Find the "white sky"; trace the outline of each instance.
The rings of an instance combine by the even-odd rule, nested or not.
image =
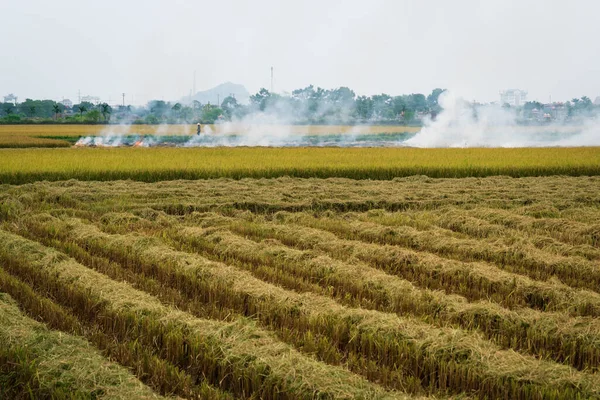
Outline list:
[[[282,0],[140,1],[114,0],[0,0],[0,96],[13,92],[23,101],[26,97],[77,100],[77,93],[100,96],[104,101],[120,102],[122,92],[127,92],[127,103],[141,104],[152,98],[174,100],[188,94],[193,84],[193,70],[197,71],[196,90],[204,90],[226,81],[244,84],[251,93],[270,85],[270,66],[275,67],[275,91],[289,91],[312,84],[327,88],[348,86],[359,94],[387,93],[393,95],[417,92],[428,94],[435,87],[448,88],[470,100],[497,101],[499,90],[513,88],[529,90],[529,100],[565,100],[586,95],[594,99],[600,91],[600,1],[596,0],[421,0],[322,0],[286,1]]]

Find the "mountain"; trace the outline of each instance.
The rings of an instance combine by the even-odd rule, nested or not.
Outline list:
[[[182,102],[186,103],[190,103],[194,100],[196,100],[203,104],[211,103],[216,105],[218,101],[220,104],[226,97],[232,95],[237,99],[238,103],[247,104],[249,101],[250,94],[243,85],[230,82],[226,82],[207,90],[198,92],[190,97],[186,96]]]

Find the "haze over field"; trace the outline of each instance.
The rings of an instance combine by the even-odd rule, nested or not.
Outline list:
[[[600,0],[327,0],[323,1],[221,0],[74,1],[0,0],[0,102],[0,399],[214,399],[491,399],[600,399],[600,45]]]
[[[592,0],[559,1],[469,0],[451,3],[437,0],[427,2],[374,0],[367,6],[359,0],[318,2],[314,0],[293,4],[270,0],[206,2],[151,0],[143,3],[108,1],[96,4],[65,0],[49,3],[38,0],[3,3],[0,15],[0,35],[13,38],[5,43],[5,55],[0,66],[0,94],[15,93],[21,102],[9,97],[0,111],[1,123],[20,123],[21,116],[30,122],[117,123],[131,127],[124,130],[134,136],[138,133],[133,124],[187,124],[189,134],[195,133],[195,123],[220,123],[217,138],[207,126],[204,136],[176,143],[182,146],[361,146],[482,147],[600,146],[600,46],[599,3]],[[400,124],[424,127],[420,133],[390,137],[364,137],[359,129],[351,129],[348,135],[316,138],[293,135],[293,124],[356,125]],[[84,138],[79,144],[116,145],[141,143],[148,146],[166,143],[158,139],[124,138],[109,126],[99,138]],[[35,103],[24,99],[73,99],[67,104]],[[499,99],[499,90],[522,89],[512,100]],[[521,125],[544,125],[535,131],[523,130]],[[279,125],[275,133],[263,127],[267,125]],[[167,125],[157,133],[169,136]],[[565,124],[577,127],[564,131]]]

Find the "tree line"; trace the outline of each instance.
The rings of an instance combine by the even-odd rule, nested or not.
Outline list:
[[[249,104],[240,104],[234,96],[225,97],[220,104],[202,104],[196,100],[188,104],[153,99],[144,106],[120,106],[112,107],[106,103],[94,104],[85,101],[68,108],[53,100],[37,100],[27,99],[21,103],[0,103],[0,123],[131,123],[138,124],[213,123],[250,118],[260,122],[308,124],[348,124],[363,123],[418,124],[425,118],[434,118],[443,110],[438,100],[444,89],[436,88],[428,95],[417,93],[393,96],[384,93],[369,96],[359,95],[347,87],[325,89],[311,85],[285,94],[272,93],[263,88],[250,97]],[[583,116],[588,117],[598,114],[600,107],[594,105],[588,97],[584,96],[564,103],[543,104],[538,102],[528,102],[519,107],[514,107],[515,116],[522,121],[542,120],[550,115],[555,120],[560,116],[563,120]],[[474,115],[477,108],[489,105],[473,103]],[[506,103],[504,108],[512,108]]]
[[[45,123],[55,122],[60,123],[68,122],[75,123],[108,123],[113,112],[113,108],[106,103],[95,104],[88,102],[82,102],[71,107],[67,107],[62,103],[51,100],[37,100],[27,99],[23,102],[15,104],[10,102],[0,103],[0,123],[18,123],[22,122]]]
[[[250,104],[240,104],[234,96],[225,97],[220,104],[202,104],[197,101],[186,104],[153,100],[143,107],[123,106],[112,107],[106,103],[96,104],[82,102],[69,108],[58,102],[50,100],[37,100],[27,99],[21,103],[0,103],[0,122],[7,123],[142,123],[150,124],[169,123],[211,123],[241,119],[254,115],[273,121],[291,123],[356,123],[372,121],[409,124],[417,122],[419,115],[440,112],[437,100],[443,89],[435,89],[427,96],[421,93],[396,96],[384,94],[369,96],[358,96],[351,89],[344,87],[328,90],[310,85],[286,95],[272,93],[263,88],[250,97]]]

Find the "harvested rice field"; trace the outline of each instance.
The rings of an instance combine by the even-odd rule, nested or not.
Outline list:
[[[110,125],[98,124],[94,125],[76,124],[46,124],[0,125],[0,148],[47,148],[70,147],[78,142],[82,138],[94,138],[104,144],[114,146],[113,138],[118,137],[120,142],[127,142],[127,137],[132,138],[136,141],[143,137],[150,139],[172,142],[171,145],[187,141],[194,137],[196,133],[196,124],[188,124],[134,125]],[[392,137],[399,134],[405,134],[409,136],[419,131],[421,127],[398,125],[256,125],[249,126],[245,124],[228,123],[224,124],[202,125],[203,132],[217,138],[258,132],[262,135],[267,136],[271,135],[280,136],[282,131],[288,135],[301,137],[305,136],[318,137],[324,135],[376,135],[381,134]]]
[[[600,399],[600,178],[558,176],[513,178],[504,176],[454,179],[414,176],[380,181],[327,178],[218,179],[187,181],[62,181],[0,186],[0,339],[4,345],[0,350],[0,398],[68,398],[69,393],[83,398],[322,399],[411,399],[415,398],[508,399]]]

